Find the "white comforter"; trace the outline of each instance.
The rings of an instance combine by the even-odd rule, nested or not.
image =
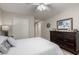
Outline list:
[[[11,48],[9,52],[8,51],[8,55],[62,55],[63,53],[59,47],[59,46],[54,43],[51,42],[45,39],[41,38],[30,38],[26,39],[16,40],[16,47]]]

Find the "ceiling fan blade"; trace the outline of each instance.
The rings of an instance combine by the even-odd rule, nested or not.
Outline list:
[[[48,6],[50,8],[54,7],[52,5],[52,3],[45,5]]]
[[[40,5],[40,3],[26,3],[26,5]]]
[[[49,5],[53,3],[44,3],[45,5]]]
[[[40,5],[40,3],[32,3],[32,5]]]

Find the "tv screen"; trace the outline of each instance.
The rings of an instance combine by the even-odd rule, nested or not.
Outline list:
[[[63,30],[73,29],[72,28],[72,18],[68,18],[70,19],[61,20],[57,21],[57,28]]]

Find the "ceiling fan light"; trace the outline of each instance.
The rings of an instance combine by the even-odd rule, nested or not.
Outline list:
[[[37,9],[37,10],[42,11],[48,10],[49,9],[46,5],[42,4],[38,6]]]

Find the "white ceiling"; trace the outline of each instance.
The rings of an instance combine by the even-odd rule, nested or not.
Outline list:
[[[16,13],[25,14],[29,13],[33,8],[33,6],[31,5],[27,5],[23,3],[0,3],[0,8],[5,11],[12,12]]]
[[[26,15],[31,14],[32,16],[32,14],[37,16],[37,14],[40,14],[39,18],[40,16],[41,18],[41,13],[40,12],[36,12],[34,11],[36,6],[37,5],[30,4],[32,3],[0,3],[0,8],[5,11],[10,12],[22,14],[28,14]],[[62,11],[67,8],[74,7],[79,7],[79,4],[77,3],[52,3],[48,6],[50,7],[50,12],[44,12],[46,17],[52,15],[54,15]]]

